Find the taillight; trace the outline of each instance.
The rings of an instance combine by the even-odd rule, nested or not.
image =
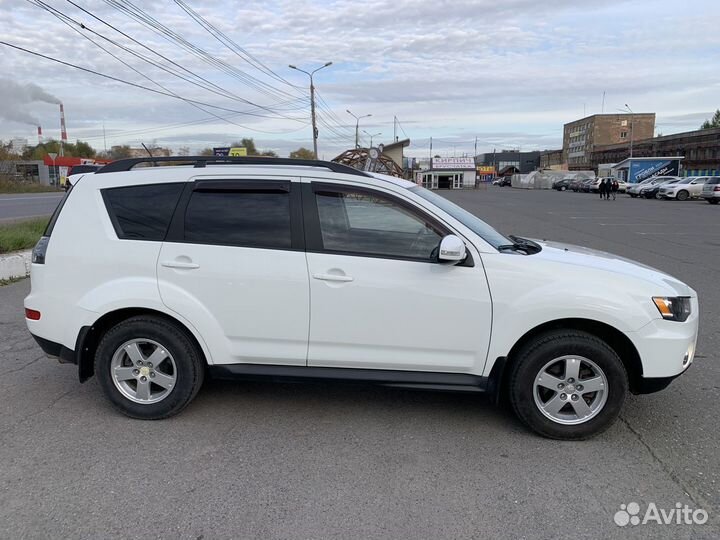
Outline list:
[[[25,308],[25,317],[30,320],[40,320],[41,316],[41,314],[39,311],[27,308]]]
[[[32,263],[37,264],[44,264],[45,262],[46,253],[50,238],[49,236],[42,236],[33,249],[32,254]]]
[[[720,185],[716,185],[714,188],[714,191],[720,191]]]

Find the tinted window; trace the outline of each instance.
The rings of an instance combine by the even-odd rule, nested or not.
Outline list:
[[[212,244],[272,248],[291,248],[290,199],[289,193],[284,191],[244,191],[194,191],[190,199],[185,216],[185,240],[189,242]]]
[[[343,192],[321,191],[316,196],[323,246],[325,250],[349,253],[416,259],[430,261],[443,236],[442,232],[424,218],[412,212],[399,204],[381,196],[362,192]]]
[[[103,190],[103,196],[117,234],[119,238],[126,239],[148,240],[163,241],[172,216],[183,187],[182,183],[162,184],[123,187]]]

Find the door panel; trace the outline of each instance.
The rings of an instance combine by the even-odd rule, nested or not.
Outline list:
[[[158,267],[158,282],[163,303],[195,324],[211,350],[214,363],[273,363],[291,365],[306,365],[309,316],[308,276],[304,252],[167,242],[162,245]]]
[[[489,291],[482,267],[463,267],[410,261],[316,253],[307,253],[311,281],[311,320],[308,365],[313,366],[443,371],[482,372],[490,336],[491,316]],[[326,281],[315,276],[327,274],[347,276],[351,281]]]

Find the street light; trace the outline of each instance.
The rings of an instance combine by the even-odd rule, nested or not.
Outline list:
[[[313,80],[313,75],[318,71],[333,64],[332,62],[328,62],[323,65],[310,72],[301,69],[293,65],[289,65],[289,68],[302,72],[308,75],[310,79],[311,114],[312,127],[313,133],[313,139],[314,159],[317,159],[317,144],[318,132],[316,124],[315,101],[315,92]]]
[[[383,134],[381,132],[373,134],[371,134],[368,132],[364,130],[363,129],[363,133],[364,133],[370,137],[370,145],[371,149],[373,146],[372,142],[374,137],[381,135]]]
[[[355,140],[355,147],[359,149],[359,120],[363,118],[371,117],[372,115],[373,114],[368,114],[361,116],[357,116],[354,114],[348,109],[346,109],[346,113],[347,112],[356,119]]]

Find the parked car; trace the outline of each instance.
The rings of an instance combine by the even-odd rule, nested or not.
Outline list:
[[[597,179],[589,179],[585,180],[580,184],[579,191],[587,193],[591,192],[592,188],[592,187],[595,183]]]
[[[628,183],[622,180],[618,180],[618,192],[621,193],[626,193],[628,188]]]
[[[553,189],[560,191],[565,191],[569,188],[570,184],[573,180],[568,178],[563,178],[553,183]]]
[[[717,204],[720,200],[720,176],[713,176],[715,177],[710,177],[704,185],[702,190],[701,197],[711,204]]]
[[[582,184],[582,183],[586,180],[581,178],[572,179],[569,185],[569,189],[575,192],[579,191]]]
[[[695,198],[701,195],[705,182],[712,177],[706,176],[699,176],[697,177],[688,177],[682,178],[679,182],[662,185],[658,193],[658,198],[669,199],[674,199],[682,201],[686,200],[690,198]]]
[[[661,181],[649,186],[641,188],[639,196],[650,199],[655,199],[661,187],[667,184],[671,184],[679,182],[681,178],[673,178],[667,180]]]
[[[499,182],[498,185],[502,187],[504,187],[511,186],[512,176],[504,176],[506,177],[501,177]]]
[[[583,439],[603,431],[617,418],[628,393],[648,393],[664,388],[693,362],[698,326],[698,300],[695,290],[665,273],[613,255],[580,247],[505,235],[443,197],[403,179],[360,171],[338,163],[257,157],[220,157],[122,159],[78,180],[59,205],[32,254],[31,290],[24,303],[27,328],[47,354],[77,365],[81,383],[94,375],[111,404],[124,414],[139,419],[162,419],[178,413],[192,401],[206,376],[233,379],[360,381],[392,386],[476,392],[507,398],[519,418],[534,431],[551,438]],[[174,166],[137,167],[150,162]]]
[[[680,177],[672,176],[657,176],[648,178],[638,183],[630,184],[627,188],[627,192],[632,198],[639,197],[641,189],[651,186],[653,186],[657,183],[674,179],[678,179]]]

